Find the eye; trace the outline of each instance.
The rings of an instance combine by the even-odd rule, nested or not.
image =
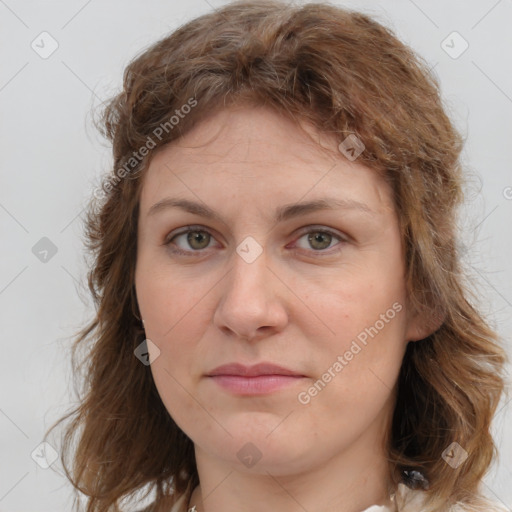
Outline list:
[[[168,246],[170,251],[176,254],[185,255],[202,255],[204,250],[211,246],[210,244],[214,239],[212,234],[206,229],[201,226],[189,226],[180,232],[169,235],[166,239],[163,245]],[[321,253],[330,253],[336,251],[326,251],[325,249],[329,248],[334,239],[337,239],[340,243],[334,245],[340,245],[347,240],[340,235],[329,230],[323,229],[314,229],[310,226],[307,231],[303,231],[300,237],[295,244],[303,239],[309,247],[299,246],[300,249]],[[181,245],[179,242],[181,238]]]
[[[172,252],[178,254],[189,255],[193,253],[201,253],[202,250],[207,248],[213,237],[209,231],[199,226],[189,226],[187,229],[175,234],[171,237],[166,239],[163,245],[167,245]],[[181,239],[184,244],[189,245],[184,247],[175,243],[175,240],[179,240]]]
[[[331,244],[335,238],[341,242],[341,243],[347,240],[341,236],[329,230],[321,229],[312,229],[309,226],[309,230],[304,232],[303,233],[298,240],[298,242],[303,239],[309,247],[299,246],[302,249],[310,250],[312,248],[314,252],[326,252],[330,253],[334,251],[324,251],[328,248],[333,246]]]

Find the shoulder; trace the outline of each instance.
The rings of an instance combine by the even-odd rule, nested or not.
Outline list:
[[[187,504],[185,500],[186,496],[182,494],[170,509],[165,507],[165,512],[187,512]],[[135,512],[158,512],[162,510],[162,504],[159,508],[156,503],[152,503],[144,508],[137,509]]]
[[[187,512],[187,500],[186,502],[187,494],[183,493],[177,500],[168,512]],[[137,512],[157,512],[158,508],[154,503],[143,509],[139,509]]]
[[[177,496],[167,496],[166,504],[160,503],[161,504],[152,503],[145,508],[137,510],[136,512],[163,512],[161,511],[170,512],[188,512],[187,508],[189,495],[189,487],[185,492]],[[173,500],[175,500],[173,504]]]
[[[488,501],[479,505],[469,505],[461,503],[456,504],[447,512],[510,512],[510,509],[499,503],[494,501]]]
[[[397,490],[396,497],[397,503],[401,512],[423,512],[426,495],[424,491],[418,490],[413,490],[403,484],[399,484]],[[458,502],[447,508],[445,512],[511,512],[510,509],[499,503],[482,497],[480,504],[470,504]]]

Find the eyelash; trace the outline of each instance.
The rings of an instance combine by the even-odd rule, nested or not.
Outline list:
[[[167,237],[163,244],[163,245],[168,246],[170,251],[175,254],[187,256],[199,256],[203,255],[206,249],[196,250],[183,250],[177,247],[171,248],[174,239],[182,235],[186,235],[192,232],[203,232],[207,233],[214,238],[212,233],[207,229],[201,226],[187,226],[187,228],[177,233],[174,233],[172,237]],[[297,239],[298,240],[308,233],[319,233],[331,235],[341,241],[336,245],[342,245],[348,240],[340,235],[330,230],[322,228],[316,228],[316,226],[308,226],[306,231],[301,231]],[[324,254],[331,255],[341,250],[341,248],[332,251],[327,249],[323,250],[311,250],[311,252],[318,254],[320,258]]]

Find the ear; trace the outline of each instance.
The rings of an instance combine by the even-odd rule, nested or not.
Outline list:
[[[418,341],[426,338],[438,330],[444,322],[446,317],[446,314],[440,311],[421,311],[413,314],[409,317],[406,333],[406,339],[409,341]]]

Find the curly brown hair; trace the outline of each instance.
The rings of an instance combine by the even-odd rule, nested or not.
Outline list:
[[[167,413],[156,389],[150,369],[134,357],[134,350],[144,339],[134,287],[139,205],[142,178],[156,150],[187,133],[192,127],[220,109],[240,102],[271,107],[284,116],[312,123],[317,128],[342,140],[355,133],[366,147],[359,161],[385,176],[392,187],[401,230],[406,268],[406,283],[411,309],[441,326],[425,339],[408,344],[397,385],[396,403],[388,449],[389,467],[394,483],[403,482],[408,470],[420,470],[429,481],[427,510],[442,511],[452,502],[484,507],[486,502],[478,487],[497,451],[489,428],[504,388],[504,365],[508,359],[492,329],[477,310],[457,253],[457,209],[463,200],[460,157],[463,141],[443,109],[439,85],[424,62],[389,30],[366,15],[319,2],[296,7],[276,1],[236,2],[190,21],[134,58],[124,71],[124,90],[111,99],[102,112],[100,130],[112,142],[114,166],[100,193],[91,200],[87,214],[86,246],[95,259],[87,281],[96,306],[95,318],[80,331],[72,347],[73,369],[81,384],[79,405],[50,428],[73,416],[63,435],[61,459],[72,486],[88,497],[86,512],[119,511],[122,501],[144,491],[155,491],[155,510],[163,510],[199,483],[192,442]],[[446,464],[441,454],[454,441],[468,452],[467,462],[455,469]],[[69,469],[67,455],[73,456]]]

